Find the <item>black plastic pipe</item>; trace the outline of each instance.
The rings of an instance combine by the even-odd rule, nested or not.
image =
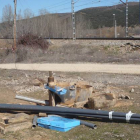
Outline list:
[[[70,112],[72,113],[67,112],[69,113],[65,112],[66,113],[61,112],[57,111],[59,112],[55,111],[57,112],[51,111],[46,112],[49,114],[54,114],[54,113],[59,115],[60,114],[68,115],[79,116],[95,117],[95,118],[99,117],[98,118],[102,117],[103,118],[109,118],[109,111],[107,115],[97,114],[91,113],[93,114],[89,114],[83,113],[85,114],[81,113],[76,113]],[[124,113],[125,115],[120,115],[112,114],[113,119],[114,117],[119,118],[121,118],[126,119],[126,113]],[[137,121],[140,121],[140,116],[136,114],[133,114],[131,117],[132,121],[133,119],[137,119]],[[136,116],[133,116],[134,115]]]
[[[80,120],[80,124],[83,125],[84,125],[93,129],[97,129],[97,126],[95,124],[84,121]]]
[[[78,114],[74,113],[75,114],[69,113],[64,113],[54,112],[50,112],[47,114],[51,113],[49,114],[55,114],[63,116],[80,117],[78,116],[89,117],[96,118],[105,119],[109,119],[109,116],[95,115],[82,114]],[[116,120],[125,121],[126,121],[126,117],[120,117],[112,116],[112,120],[118,121]],[[130,122],[140,122],[140,118],[132,118],[131,117]]]
[[[37,112],[42,112],[50,114],[64,115],[77,116],[91,117],[98,118],[102,118],[109,119],[109,112],[107,111],[98,110],[82,109],[68,108],[56,107],[42,106],[28,105],[24,105],[8,104],[0,104],[0,110],[3,111],[28,111],[35,112],[39,113]],[[113,120],[126,120],[126,113],[116,112],[114,112],[112,116]],[[131,121],[138,121],[139,123],[140,119],[140,115],[136,114],[133,114],[130,120]]]

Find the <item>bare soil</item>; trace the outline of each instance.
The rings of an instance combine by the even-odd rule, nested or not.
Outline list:
[[[49,63],[45,63],[41,64],[42,63],[25,64],[17,63],[14,63],[10,64],[0,64],[0,69],[8,69],[25,70],[43,71],[53,71],[70,72],[90,72],[88,73],[95,72],[113,73],[124,74],[140,74],[139,68],[140,70],[140,65],[124,64],[108,64],[90,63],[72,63],[74,64],[66,63],[62,64],[58,63],[52,63],[54,64]]]
[[[64,133],[45,129],[37,127],[35,130],[30,129],[26,129],[22,131],[19,131],[15,133],[8,133],[5,135],[0,134],[0,139],[11,140],[47,140],[45,139],[52,140],[59,140],[57,139],[66,140],[108,140],[108,139],[115,140],[119,139],[120,140],[126,140],[124,139],[133,140],[138,140],[140,137],[139,131],[140,131],[140,124],[132,124],[116,122],[109,122],[105,121],[105,120],[101,122],[96,119],[91,119],[93,120],[85,119],[88,121],[96,124],[99,127],[95,130],[94,130],[84,126],[79,126],[75,128],[68,132]],[[115,107],[109,108],[104,108],[104,110],[110,110],[127,112],[131,110],[132,112],[140,114],[140,75],[124,75],[114,74],[92,73],[69,73],[55,72],[55,79],[58,81],[79,81],[84,80],[89,82],[93,86],[95,90],[100,91],[108,87],[116,87],[116,92],[127,92],[131,99],[127,101],[133,101],[133,106],[128,106],[113,108]],[[41,78],[47,82],[48,72],[28,71],[6,70],[0,70],[0,103],[16,103],[29,104],[29,103],[14,99],[16,94],[30,96],[28,97],[33,97],[39,99],[48,99],[48,91],[41,87],[34,87],[32,84],[32,80],[36,78]],[[130,90],[134,87],[134,92],[130,94]]]
[[[29,49],[22,47],[18,53],[14,54],[10,51],[4,50],[0,50],[0,63],[38,63],[65,63],[94,62],[106,63],[129,64],[140,64],[140,50],[131,50],[129,46],[122,47],[118,46],[95,46],[88,43],[87,45],[68,43],[62,44],[60,46],[52,44],[47,51],[43,51],[39,49]],[[64,133],[45,129],[37,127],[36,129],[27,129],[13,133],[8,133],[5,135],[0,134],[0,139],[11,140],[59,140],[106,140],[140,140],[140,124],[132,124],[117,122],[109,122],[105,120],[99,121],[101,120],[93,119],[91,120],[87,119],[86,120],[97,125],[97,131],[84,126],[79,126],[75,128],[68,132]],[[130,95],[130,100],[126,100],[126,103],[130,101],[134,104],[130,106],[105,108],[102,110],[110,110],[126,112],[131,111],[140,114],[140,75],[115,74],[84,72],[78,73],[74,72],[69,73],[63,72],[55,72],[55,79],[58,81],[67,81],[71,82],[82,81],[87,81],[93,86],[95,90],[99,92],[103,91],[112,87],[117,88],[113,91],[116,93],[126,93]],[[33,104],[23,101],[14,99],[16,94],[35,98],[45,100],[43,99],[48,99],[48,91],[41,87],[33,86],[32,81],[36,78],[41,78],[47,82],[48,76],[48,72],[31,71],[15,70],[6,70],[2,69],[4,70],[0,70],[0,103]],[[7,42],[3,41],[5,42],[0,42],[0,48],[11,48],[13,42]],[[133,93],[130,92],[132,88],[135,89]]]

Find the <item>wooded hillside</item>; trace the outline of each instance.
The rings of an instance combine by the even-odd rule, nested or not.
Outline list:
[[[118,36],[121,37],[125,37],[125,5],[120,5],[113,6],[107,7],[97,7],[84,9],[77,12],[76,13],[76,37],[114,37],[113,16],[114,13],[116,15]],[[54,38],[72,38],[72,26],[71,13],[62,13],[52,14],[45,12],[36,17],[33,16],[34,14],[30,12],[29,8],[25,13],[24,18],[20,18],[23,17],[19,14],[18,13],[17,20],[17,36],[21,36],[28,33],[39,36],[39,37]],[[129,35],[135,35],[140,34],[139,19],[139,3],[133,2],[134,3],[129,3]],[[10,6],[6,6],[4,10],[5,11],[3,19],[5,19],[3,23],[0,24],[0,32],[1,36],[0,37],[9,38],[13,36],[13,23],[11,11],[12,10]]]

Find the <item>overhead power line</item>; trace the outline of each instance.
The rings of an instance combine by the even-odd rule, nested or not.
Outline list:
[[[49,9],[53,9],[57,7],[59,7],[70,3],[68,2],[55,6],[50,7],[46,7]]]

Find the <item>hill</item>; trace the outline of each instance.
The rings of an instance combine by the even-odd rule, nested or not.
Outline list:
[[[117,31],[119,35],[119,37],[125,37],[125,5],[121,4],[118,5],[106,7],[93,7],[81,10],[76,12],[76,37],[114,37],[113,16],[114,13],[116,15],[117,25],[118,26]],[[51,38],[71,38],[73,34],[72,28],[72,24],[71,13],[57,13],[53,14],[48,14],[20,20],[17,21],[17,36],[22,36],[29,33],[40,37]],[[129,3],[129,34],[130,36],[134,35],[138,35],[140,34],[139,21],[139,3],[137,2],[133,2]],[[0,33],[1,33],[0,37],[9,38],[13,36],[13,21],[2,23],[0,25]]]
[[[83,16],[86,21],[90,21],[91,23],[92,28],[97,28],[105,26],[106,27],[112,27],[113,25],[113,14],[116,14],[117,25],[122,27],[125,26],[125,6],[124,4],[120,4],[118,5],[106,7],[96,7],[84,9],[77,12],[77,18],[79,15],[83,15]],[[131,26],[138,25],[140,24],[139,21],[139,3],[137,2],[130,2],[128,3],[129,7],[129,27]]]

